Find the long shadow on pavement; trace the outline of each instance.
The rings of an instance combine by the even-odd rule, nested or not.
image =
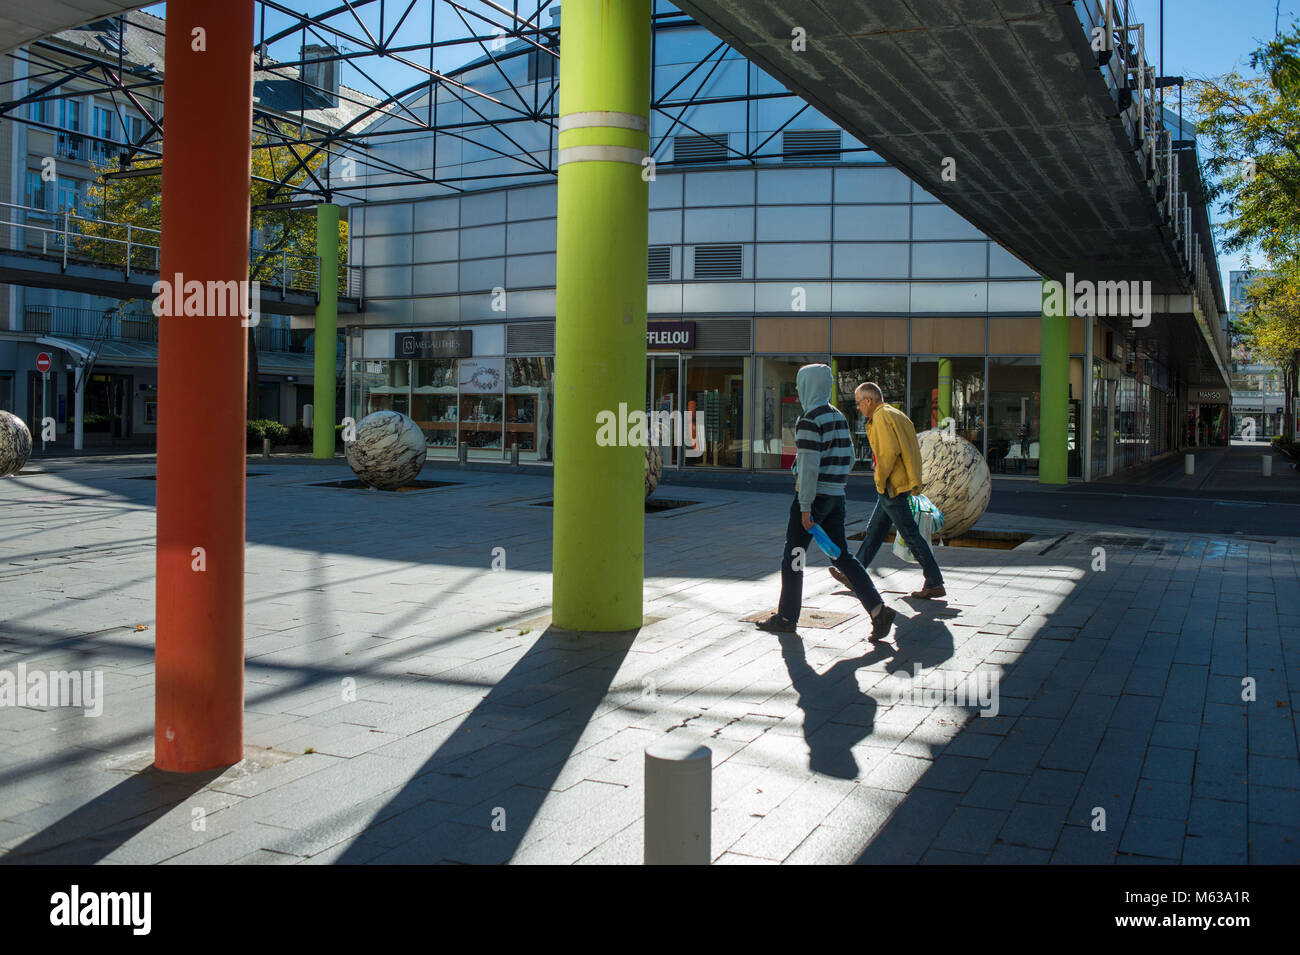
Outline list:
[[[813,772],[844,779],[856,779],[858,768],[851,748],[872,733],[877,703],[859,689],[855,674],[857,669],[892,656],[892,648],[880,643],[861,656],[836,662],[823,674],[819,674],[807,663],[803,641],[797,634],[783,634],[779,637],[784,660],[798,698],[797,704],[804,714],[803,725],[805,739],[810,750],[809,765]],[[833,724],[832,719],[841,714],[850,722]]]
[[[131,776],[44,828],[8,851],[0,860],[3,865],[27,864],[94,865],[144,831],[161,817],[220,776],[224,769],[193,773],[169,773],[150,767]]]
[[[399,815],[380,810],[382,836],[369,829],[336,859],[336,863],[425,864],[437,862],[499,864],[509,862],[538,818],[539,810],[611,685],[639,631],[611,633],[577,633],[549,627],[506,675],[500,680],[387,805],[404,807]]]

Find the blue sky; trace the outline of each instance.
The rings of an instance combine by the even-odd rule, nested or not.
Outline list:
[[[1274,36],[1275,22],[1285,33],[1293,22],[1300,21],[1300,0],[1164,0],[1164,75],[1181,75],[1189,79],[1218,77],[1236,68],[1248,73],[1250,53]],[[1115,0],[1120,4],[1127,2],[1132,20],[1147,23],[1146,46],[1154,65],[1159,65],[1161,30],[1161,0]],[[405,66],[369,59],[364,66],[375,79],[396,89],[414,82],[418,75]],[[448,5],[437,4],[437,39],[466,35],[464,26]],[[418,4],[402,27],[402,35],[428,35],[430,6],[427,1]],[[440,51],[433,66],[444,70],[460,64],[466,57],[466,47],[448,47]],[[342,83],[370,93],[374,87],[351,68],[344,69]],[[1225,288],[1230,270],[1242,267],[1242,255],[1219,257]],[[297,51],[298,36],[273,49],[272,55],[290,59]],[[326,5],[317,0],[291,0],[288,6],[318,9]],[[532,11],[540,0],[519,3],[522,10]],[[268,32],[276,28],[276,15],[267,14]],[[362,16],[376,33],[378,27],[367,13]],[[147,8],[162,17],[164,4]],[[466,6],[492,12],[468,0]],[[1175,98],[1165,104],[1176,106],[1176,90],[1171,90]],[[427,63],[427,59],[412,55],[413,59]],[[483,26],[470,18],[476,27]]]

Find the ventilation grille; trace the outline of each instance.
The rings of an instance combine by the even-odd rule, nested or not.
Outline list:
[[[538,354],[549,355],[555,352],[555,326],[553,322],[530,322],[507,325],[507,349],[510,354]]]
[[[742,246],[737,245],[703,245],[695,247],[694,278],[742,278]]]
[[[838,162],[841,157],[841,130],[792,130],[783,133],[783,157],[784,161],[805,162]]]
[[[700,320],[696,319],[696,350],[715,352],[738,352],[749,353],[751,345],[751,321],[747,319]]]
[[[667,281],[671,279],[671,249],[667,246],[649,247],[648,254],[648,281]]]
[[[727,162],[729,155],[729,134],[719,134],[715,136],[701,135],[683,135],[675,136],[673,142],[673,162],[679,164]]]

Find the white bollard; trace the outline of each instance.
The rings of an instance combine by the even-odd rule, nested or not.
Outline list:
[[[668,736],[648,746],[645,751],[644,792],[644,864],[649,865],[709,865],[711,860],[711,750],[677,733]]]
[[[265,459],[269,459],[271,455],[271,439],[263,437],[262,457]]]
[[[1195,459],[1194,455],[1189,453],[1185,455],[1184,465],[1185,475],[1193,475],[1195,472]]]
[[[1262,477],[1271,477],[1273,472],[1273,460],[1271,455],[1267,454],[1262,456]]]
[[[314,411],[314,406],[311,404],[305,404],[303,407],[303,427],[308,430],[313,429]]]

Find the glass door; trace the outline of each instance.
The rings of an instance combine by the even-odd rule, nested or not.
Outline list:
[[[689,424],[685,421],[681,404],[680,377],[680,356],[676,354],[656,354],[647,357],[647,390],[646,409],[654,421],[661,422],[657,434],[652,433],[650,437],[657,442],[660,448],[664,467],[679,467],[681,463],[680,447],[689,437]]]

